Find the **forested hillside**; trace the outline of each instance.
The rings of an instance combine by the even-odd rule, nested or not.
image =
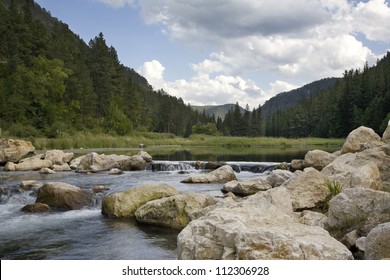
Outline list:
[[[21,137],[72,135],[76,132],[82,131],[123,135],[136,131],[168,132],[181,136],[188,136],[192,133],[219,134],[234,136],[333,137],[345,137],[353,129],[362,125],[369,126],[379,133],[383,132],[390,117],[390,52],[373,66],[362,65],[362,69],[345,71],[343,79],[330,78],[311,83],[299,89],[287,93],[283,93],[270,100],[262,107],[249,111],[248,105],[244,113],[238,103],[231,107],[225,116],[207,115],[205,111],[194,110],[182,100],[172,96],[162,90],[156,91],[148,84],[147,80],[132,69],[121,64],[114,47],[108,46],[101,32],[87,43],[69,29],[67,25],[54,18],[32,0],[0,0],[0,130],[14,136]]]
[[[376,132],[381,134],[385,129],[390,116],[390,51],[387,55],[377,62],[375,66],[369,68],[367,64],[363,66],[363,69],[350,70],[344,72],[343,79],[332,87],[312,97],[303,100],[295,106],[287,110],[279,110],[268,117],[265,121],[265,132],[267,136],[302,137],[312,136],[317,137],[343,137],[347,136],[349,132],[358,127],[363,125],[373,128]]]
[[[119,60],[115,48],[107,45],[103,33],[99,34],[87,44],[70,30],[67,25],[54,18],[31,0],[0,0],[0,128],[15,136],[25,137],[42,135],[52,137],[62,134],[71,134],[76,131],[91,131],[123,135],[135,130],[173,133],[182,136],[189,135],[193,125],[213,122],[213,120],[193,110],[180,99],[173,97],[162,91],[154,91],[145,79],[133,70],[122,65]]]
[[[263,104],[262,109],[262,116],[267,117],[275,112],[279,110],[285,110],[290,108],[296,105],[304,99],[314,97],[318,93],[334,86],[341,78],[326,78],[318,81],[313,82],[303,86],[303,87],[286,92],[280,93],[270,99]]]

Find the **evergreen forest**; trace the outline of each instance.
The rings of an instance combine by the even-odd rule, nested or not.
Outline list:
[[[108,46],[102,33],[98,34],[87,43],[72,32],[66,24],[54,18],[32,0],[0,0],[0,129],[11,135],[19,137],[55,137],[83,131],[116,135],[127,135],[135,131],[170,133],[180,136],[187,137],[194,133],[199,134],[254,137],[263,136],[296,138],[301,137],[346,137],[350,131],[359,126],[364,125],[372,128],[379,133],[383,132],[390,117],[390,56],[389,52],[373,66],[362,65],[362,69],[345,70],[342,78],[329,78],[307,85],[300,89],[278,95],[268,102],[251,110],[248,104],[243,112],[238,103],[228,111],[224,117],[211,115],[194,109],[181,99],[172,96],[162,90],[154,90],[144,77],[140,76],[134,69],[122,65],[113,46]]]
[[[156,91],[148,84],[147,80],[133,70],[121,64],[114,47],[107,45],[102,32],[86,43],[71,31],[66,24],[59,21],[31,0],[0,0],[0,128],[12,135],[21,137],[38,136],[54,137],[64,134],[72,135],[75,131],[89,131],[95,133],[105,133],[117,135],[125,135],[135,130],[170,133],[181,136],[189,136],[192,132],[192,126],[196,124],[200,125],[215,122],[212,118],[193,110],[180,99],[169,95],[162,90]]]

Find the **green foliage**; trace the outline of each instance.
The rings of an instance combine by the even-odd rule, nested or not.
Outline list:
[[[341,193],[342,189],[342,185],[338,182],[336,181],[332,181],[327,178],[324,181],[324,186],[327,187],[330,193],[329,194],[326,198],[322,205],[319,207],[325,212],[327,212],[329,207],[329,203],[331,199],[340,193]]]
[[[209,123],[206,125],[194,125],[192,128],[192,133],[197,134],[201,134],[214,136],[218,135],[217,127],[216,127],[215,123]]]
[[[50,138],[73,134],[77,131],[92,131],[97,134],[127,135],[135,130],[175,134],[181,136],[189,136],[193,125],[204,125],[215,122],[212,117],[204,116],[193,110],[180,99],[173,97],[162,91],[154,91],[147,81],[135,71],[122,65],[114,48],[107,46],[104,36],[101,32],[87,44],[71,31],[67,25],[53,18],[32,1],[20,0],[0,1],[0,127],[4,130],[9,130],[14,134],[22,135],[21,130],[12,127],[15,123],[22,127],[27,127],[32,137],[42,134]]]
[[[331,87],[318,91],[316,95],[304,98],[292,108],[276,110],[266,118],[266,135],[280,137],[307,137],[311,136],[318,137],[345,137],[354,129],[363,125],[373,128],[380,135],[387,126],[386,119],[388,119],[390,104],[390,51],[382,59],[377,61],[376,65],[370,68],[366,64],[363,70],[353,70],[345,71],[343,79],[337,82]]]

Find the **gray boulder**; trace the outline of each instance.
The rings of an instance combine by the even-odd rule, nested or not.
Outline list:
[[[373,260],[390,259],[390,222],[385,223],[378,225],[370,231],[365,240],[365,253],[364,258],[369,260]]]
[[[147,163],[143,157],[139,155],[135,155],[127,158],[126,159],[119,162],[118,163],[118,168],[124,171],[140,171],[145,170],[146,166],[146,162]]]
[[[16,164],[12,162],[9,162],[5,165],[4,170],[7,171],[24,171],[39,170],[43,168],[49,168],[53,165],[52,161],[48,160],[43,160],[36,158],[28,158],[19,163]]]
[[[70,162],[73,159],[74,153],[66,153],[61,150],[50,150],[45,152],[44,157],[43,159],[52,161],[53,165],[57,165],[61,166],[66,163],[66,164]]]
[[[320,171],[326,166],[330,163],[337,158],[337,156],[331,153],[319,150],[314,150],[306,153],[304,161],[306,167],[312,167]]]
[[[281,186],[284,182],[291,178],[291,177],[293,174],[293,173],[287,170],[283,170],[277,169],[272,171],[271,171],[269,175],[267,176],[266,180],[271,186],[273,188]]]
[[[180,182],[184,183],[226,183],[230,181],[237,180],[237,178],[231,166],[225,165],[209,173],[203,173],[192,175],[185,179]]]
[[[292,177],[281,186],[286,187],[291,197],[293,208],[295,210],[305,210],[314,208],[318,207],[324,203],[330,193],[329,189],[323,184],[326,178],[322,173],[317,170],[313,168],[307,168],[302,172],[296,171]]]
[[[134,217],[136,210],[147,202],[165,197],[169,197],[178,194],[178,192],[176,188],[167,184],[152,184],[148,185],[143,185],[130,188],[128,190],[107,195],[103,198],[102,205],[102,214],[105,216],[119,218],[125,218]]]
[[[6,139],[0,139],[0,164],[3,164],[9,162],[14,162],[14,163],[18,162],[24,157],[29,154],[34,152],[35,151],[35,147],[33,146],[31,142],[27,141],[20,140]]]
[[[240,182],[236,180],[231,181],[226,183],[225,184],[222,189],[222,192],[227,193],[231,192],[232,193],[239,196],[245,196],[252,195],[260,191],[265,191],[272,188],[270,184],[263,178],[257,178],[253,179]]]
[[[129,156],[121,155],[100,155],[94,152],[93,152],[86,155],[82,158],[81,159],[76,169],[76,172],[84,173],[91,172],[95,173],[98,172],[104,171],[108,171],[114,168],[118,167],[118,163],[128,159],[130,158]]]
[[[195,193],[185,193],[152,201],[151,201],[138,208],[135,214],[136,220],[142,223],[158,225],[178,229],[183,229],[191,220],[191,214],[200,209],[216,204],[216,201],[214,197],[203,194]]]
[[[92,205],[92,194],[80,188],[66,183],[56,182],[50,182],[42,186],[38,191],[36,203],[41,203],[46,204],[53,208],[57,208],[63,210],[76,210]]]
[[[361,126],[350,133],[346,139],[346,140],[342,147],[341,152],[342,154],[359,152],[365,149],[364,145],[368,143],[377,142],[381,142],[381,138],[378,134],[377,135],[373,129],[367,127]]]
[[[352,255],[346,247],[330,236],[328,232],[319,227],[305,225],[298,222],[293,213],[288,191],[284,188],[275,188],[268,191],[257,193],[240,203],[229,204],[216,208],[197,220],[193,220],[181,232],[178,237],[178,259],[185,259],[302,259],[351,259]]]
[[[344,236],[345,234],[354,230],[358,230],[363,235],[367,234],[368,232],[378,224],[390,221],[390,193],[386,192],[360,188],[354,188],[345,190],[330,200],[329,204],[328,219],[327,223],[331,231],[336,233],[339,236]]]

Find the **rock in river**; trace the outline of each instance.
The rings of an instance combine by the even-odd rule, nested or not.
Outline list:
[[[230,181],[237,180],[237,178],[232,167],[228,165],[225,165],[209,173],[203,173],[192,175],[185,179],[180,182],[184,183],[226,183]]]
[[[110,217],[123,218],[134,217],[137,209],[146,203],[150,201],[166,197],[172,196],[178,194],[178,192],[176,188],[167,184],[160,184],[144,185],[133,187],[125,191],[110,194],[103,198],[102,207],[102,215]]]
[[[196,193],[185,193],[169,197],[151,201],[138,208],[135,214],[137,221],[144,223],[151,224],[160,225],[172,228],[181,229],[185,227],[191,220],[191,214],[200,209],[216,204],[216,201],[214,197],[208,195]]]
[[[5,139],[0,139],[0,164],[3,164],[9,162],[16,162],[20,161],[23,157],[35,151],[35,147],[33,146],[31,142],[21,140]]]
[[[56,182],[50,182],[42,186],[38,191],[36,203],[43,203],[48,205],[53,208],[57,208],[63,210],[76,210],[91,205],[92,201],[92,194],[80,188],[66,183]]]

